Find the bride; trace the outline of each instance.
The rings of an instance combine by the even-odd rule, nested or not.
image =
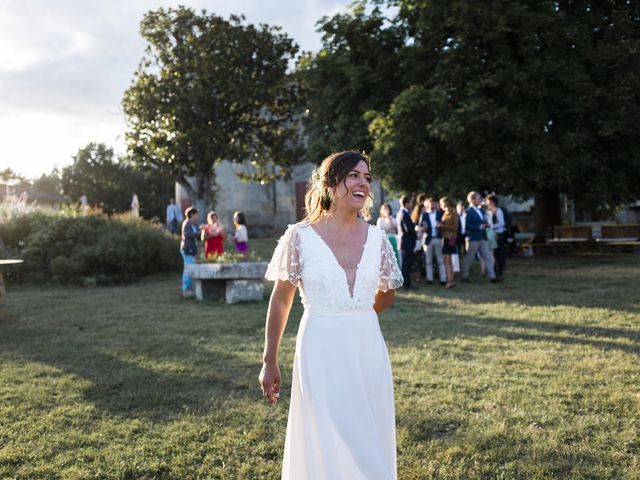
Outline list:
[[[278,242],[265,277],[276,282],[270,300],[267,314],[263,364],[259,379],[264,396],[273,404],[277,403],[281,388],[281,377],[278,362],[278,349],[297,288],[305,309],[297,334],[292,380],[291,397],[282,470],[282,480],[390,480],[397,479],[395,418],[392,375],[388,353],[379,326],[377,314],[393,304],[395,289],[402,285],[402,276],[398,268],[395,255],[385,233],[362,219],[368,219],[372,203],[370,188],[371,178],[368,158],[354,151],[330,154],[313,173],[305,199],[306,219],[288,227]]]

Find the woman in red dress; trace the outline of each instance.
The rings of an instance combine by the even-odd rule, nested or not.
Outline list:
[[[208,257],[213,254],[218,255],[222,255],[224,251],[223,241],[226,235],[224,228],[219,222],[219,218],[216,212],[210,212],[207,217],[207,224],[203,226],[202,233],[202,240],[205,246],[205,257]]]

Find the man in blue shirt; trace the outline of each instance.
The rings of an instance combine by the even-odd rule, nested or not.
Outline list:
[[[198,250],[197,242],[200,236],[200,229],[198,225],[199,218],[199,214],[197,209],[193,207],[188,207],[185,212],[186,218],[182,224],[181,237],[180,252],[183,258],[182,292],[184,297],[191,297],[195,296],[191,277],[186,272],[186,265],[195,263]]]
[[[415,225],[411,219],[410,211],[413,206],[413,201],[409,196],[403,195],[400,200],[401,208],[397,215],[397,224],[398,234],[400,238],[401,262],[401,269],[404,281],[403,286],[406,290],[411,288],[411,275],[413,267],[414,257],[414,251],[417,237],[415,229]]]
[[[467,199],[469,203],[469,207],[466,212],[465,230],[468,238],[468,247],[463,266],[462,279],[463,282],[468,282],[470,267],[477,252],[485,263],[487,273],[492,284],[501,281],[495,276],[494,265],[494,259],[488,244],[486,232],[489,225],[480,207],[482,199],[478,192],[473,191],[468,194]]]

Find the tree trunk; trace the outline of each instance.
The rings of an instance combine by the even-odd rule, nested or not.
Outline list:
[[[535,242],[543,242],[553,237],[553,227],[561,224],[561,207],[560,196],[558,192],[551,190],[546,190],[535,195]]]
[[[200,223],[205,222],[208,213],[213,207],[214,192],[213,183],[213,178],[214,174],[213,169],[205,174],[200,173],[188,179],[182,175],[177,177],[176,181],[186,190],[193,205],[198,211],[200,215]]]
[[[198,192],[197,198],[195,200],[196,206],[200,213],[201,222],[206,222],[206,218],[208,214],[213,208],[213,191],[212,178],[214,174],[213,169],[207,171],[196,175],[197,185],[196,187]]]

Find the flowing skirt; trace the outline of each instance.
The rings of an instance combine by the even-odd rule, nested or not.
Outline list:
[[[397,479],[396,462],[396,440],[393,383],[388,352],[380,330],[377,315],[374,310],[344,311],[323,309],[304,312],[298,332],[292,380],[292,390],[285,445],[282,474],[282,480],[393,480]]]

